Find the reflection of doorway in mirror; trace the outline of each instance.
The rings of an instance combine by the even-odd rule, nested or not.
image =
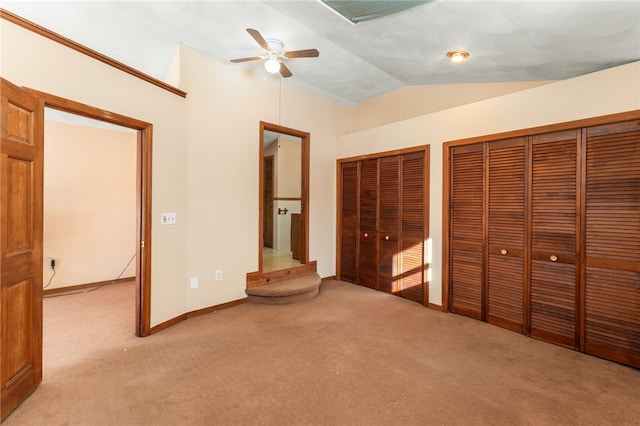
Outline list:
[[[264,159],[273,158],[273,164],[271,176],[265,176],[265,183],[270,180],[272,184],[273,203],[268,202],[266,196],[268,192],[265,187],[264,210],[264,230],[273,233],[269,236],[264,235],[263,260],[263,271],[271,271],[285,269],[296,266],[300,266],[299,256],[295,255],[300,251],[296,246],[300,241],[300,232],[299,225],[292,228],[292,217],[297,224],[295,215],[299,215],[301,211],[301,138],[289,137],[293,139],[279,137],[264,148]],[[267,239],[271,244],[267,246]]]

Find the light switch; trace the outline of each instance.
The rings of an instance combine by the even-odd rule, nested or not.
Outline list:
[[[176,213],[162,213],[161,216],[161,224],[166,225],[171,225],[176,224]]]

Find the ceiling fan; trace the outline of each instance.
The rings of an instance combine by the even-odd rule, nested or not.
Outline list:
[[[263,38],[259,31],[248,27],[246,30],[260,46],[265,51],[265,55],[241,58],[230,60],[234,63],[266,59],[265,66],[266,71],[272,73],[280,73],[285,78],[291,77],[292,73],[287,67],[282,60],[286,59],[312,57],[318,57],[319,53],[317,49],[310,49],[291,51],[284,51],[284,45],[280,40],[268,38],[268,39]]]

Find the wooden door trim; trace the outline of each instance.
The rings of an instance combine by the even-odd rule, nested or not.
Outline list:
[[[137,214],[136,275],[137,288],[136,295],[136,323],[135,330],[136,336],[143,337],[151,334],[151,233],[152,210],[151,209],[152,141],[153,125],[149,123],[61,97],[29,88],[24,88],[41,101],[42,108],[47,107],[65,112],[90,118],[133,129],[137,131],[136,203]]]
[[[262,163],[261,183],[262,199],[262,203],[263,208],[261,210],[263,217],[262,227],[262,231],[263,245],[266,238],[265,237],[265,218],[267,210],[264,206],[265,201],[265,191],[266,189],[265,182],[266,184],[265,173],[267,170],[267,165],[270,160],[271,164],[270,166],[271,170],[271,200],[272,204],[275,200],[274,193],[274,170],[275,156],[273,155],[263,156]],[[272,205],[271,220],[272,220],[270,240],[271,242],[271,248],[273,248],[274,231],[273,226],[273,203]]]
[[[423,236],[425,241],[431,241],[431,244],[426,244],[423,248],[423,261],[425,260],[426,250],[429,249],[429,254],[426,259],[430,262],[425,266],[423,262],[423,305],[428,307],[433,305],[430,302],[430,282],[429,278],[431,269],[433,265],[433,246],[430,231],[430,146],[428,145],[424,147],[423,168],[423,192]],[[439,305],[437,308],[442,309]]]
[[[505,132],[478,136],[467,138],[445,141],[444,146],[445,151],[454,146],[463,145],[521,137],[532,136],[542,134],[583,128],[637,119],[640,113],[640,109],[618,113],[552,124],[521,129]]]
[[[339,165],[346,162],[360,161],[362,160],[375,159],[392,156],[407,154],[423,151],[428,152],[430,145],[419,145],[417,146],[409,147],[395,150],[383,151],[372,153],[349,157],[345,157],[337,159],[338,166]]]
[[[309,213],[310,133],[268,122],[259,121],[259,148],[258,152],[259,178],[258,251],[258,270],[247,273],[246,278],[247,288],[266,284],[284,277],[292,277],[317,271],[316,261],[309,262]],[[264,134],[266,130],[301,138],[301,221],[302,228],[301,239],[300,266],[278,271],[263,272],[263,248],[264,240],[263,236],[264,218],[264,195],[263,191],[264,183]]]

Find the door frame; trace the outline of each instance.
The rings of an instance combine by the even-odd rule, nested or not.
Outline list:
[[[49,108],[129,128],[137,131],[136,186],[136,213],[137,217],[136,236],[136,306],[135,336],[144,337],[151,334],[151,327],[150,323],[151,313],[150,295],[151,291],[151,182],[152,164],[152,135],[153,125],[146,122],[54,95],[25,87],[24,89],[38,99],[40,112],[44,117],[44,108]],[[37,126],[43,126],[40,130],[44,138],[44,120]]]
[[[263,182],[262,186],[263,196],[263,203],[267,204],[270,200],[270,208],[262,208],[263,222],[263,226],[262,230],[263,236],[263,244],[270,242],[271,245],[266,244],[266,247],[273,248],[274,244],[273,209],[274,198],[273,195],[274,181],[273,177],[274,169],[274,155],[270,155],[263,158]],[[268,169],[270,169],[271,175],[271,199],[267,201],[267,184],[266,173]],[[271,221],[270,229],[267,225],[269,220]],[[268,229],[271,232],[267,232]]]
[[[316,271],[317,267],[316,261],[309,261],[309,209],[310,155],[310,133],[263,121],[260,121],[259,151],[258,149],[259,160],[258,164],[259,170],[259,188],[258,259],[258,271],[247,273],[247,288],[268,284],[279,279],[285,279],[308,274]],[[264,131],[271,131],[296,137],[301,138],[301,225],[302,229],[301,236],[300,266],[280,270],[263,272],[263,249],[264,239],[263,235],[264,223],[264,163],[263,159],[264,153]]]

